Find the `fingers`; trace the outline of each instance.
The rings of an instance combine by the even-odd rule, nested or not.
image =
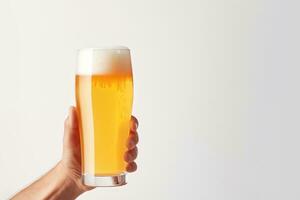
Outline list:
[[[133,161],[137,158],[138,151],[137,147],[136,147],[132,149],[127,151],[124,156],[124,160],[129,163]]]
[[[127,141],[126,145],[128,149],[133,149],[135,147],[139,140],[137,132],[138,124],[138,120],[133,116],[131,116],[130,125],[130,133],[128,138]]]
[[[69,109],[69,111],[67,119],[65,121],[65,131],[71,131],[78,128],[78,124],[77,117],[76,108],[72,106]]]
[[[131,116],[130,125],[130,130],[132,131],[136,131],[138,127],[138,123],[139,125],[137,118],[133,116]]]
[[[71,106],[69,109],[68,117],[66,119],[64,125],[64,144],[68,146],[74,145],[78,145],[79,141],[78,123],[76,109],[75,107]]]
[[[129,172],[133,172],[137,170],[137,164],[134,162],[130,162],[132,163],[128,163],[128,165],[126,167],[126,171]]]
[[[77,129],[78,127],[78,123],[76,109],[74,106],[71,106],[69,109],[70,125],[72,129]]]
[[[124,156],[124,160],[128,163],[126,167],[126,171],[128,172],[132,172],[136,171],[137,167],[137,165],[134,161],[137,157],[138,153],[138,149],[136,146],[139,140],[137,131],[138,125],[138,119],[133,116],[131,116],[130,125],[130,132],[127,141],[126,145],[128,149]]]
[[[128,149],[132,149],[135,148],[135,147],[137,144],[139,140],[137,132],[130,131],[130,132],[129,136],[127,140],[127,144],[126,144]]]

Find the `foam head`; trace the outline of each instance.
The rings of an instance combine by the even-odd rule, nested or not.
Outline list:
[[[97,74],[101,75],[104,74],[127,73],[131,73],[131,66],[130,51],[127,47],[121,46],[110,46],[112,47],[92,48],[86,48],[78,50],[77,70],[76,74],[81,75],[88,75]]]

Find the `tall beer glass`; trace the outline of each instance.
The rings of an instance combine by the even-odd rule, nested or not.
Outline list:
[[[100,48],[91,48],[79,50],[76,78],[76,105],[77,103],[81,143],[82,167],[82,175],[84,184],[91,186],[118,186],[126,184],[125,175],[125,170],[126,164],[123,157],[126,150],[126,142],[129,132],[130,120],[132,108],[133,92],[133,85],[130,52],[129,48],[116,46],[118,47]]]

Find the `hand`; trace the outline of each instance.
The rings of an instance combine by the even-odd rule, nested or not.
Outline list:
[[[65,121],[63,148],[63,153],[62,160],[57,165],[36,181],[19,192],[10,199],[15,200],[25,200],[29,199],[33,200],[48,199],[62,200],[69,199],[76,199],[80,194],[94,188],[83,184],[81,180],[81,158],[80,141],[78,124],[76,110],[74,106],[69,109],[69,115]],[[136,131],[138,126],[138,122],[136,118],[132,116],[130,123],[130,133],[126,144],[128,149],[124,156],[124,159],[127,163],[126,170],[129,172],[134,172],[138,167],[134,161],[137,156],[137,149],[136,145],[138,142],[138,136]]]
[[[80,140],[76,109],[75,107],[70,107],[69,111],[69,115],[65,121],[64,128],[63,153],[62,159],[59,164],[64,171],[71,180],[74,181],[80,191],[83,192],[93,189],[94,187],[87,186],[82,183],[81,178],[81,161]],[[136,171],[137,167],[136,163],[134,161],[136,158],[138,153],[136,145],[138,142],[138,136],[137,132],[138,122],[136,118],[132,115],[130,123],[130,131],[128,139],[126,144],[128,149],[124,156],[124,160],[128,163],[126,167],[127,172],[132,172]]]

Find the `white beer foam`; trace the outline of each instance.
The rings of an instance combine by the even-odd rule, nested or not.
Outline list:
[[[91,48],[87,48],[81,49],[78,51],[77,70],[76,74],[81,75],[102,74],[106,74],[119,69],[112,69],[112,64],[111,64],[113,59],[120,58],[124,59],[127,63],[130,62],[130,49],[124,46],[108,46],[110,47]],[[122,69],[119,70],[122,71],[131,70],[130,65],[124,64],[126,65],[122,65]]]

